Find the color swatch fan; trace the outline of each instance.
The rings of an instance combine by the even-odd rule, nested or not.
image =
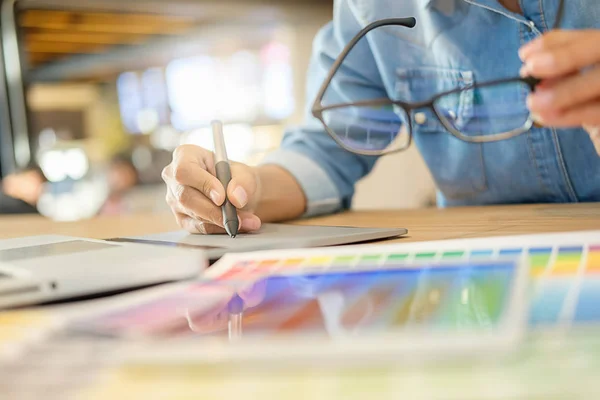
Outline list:
[[[374,246],[359,246],[322,250],[267,252],[228,255],[206,272],[206,276],[217,279],[252,279],[267,274],[285,274],[291,271],[314,271],[368,269],[379,269],[412,264],[439,262],[474,262],[488,260],[509,259],[524,256],[528,260],[532,285],[531,291],[530,322],[533,326],[600,323],[600,234],[600,230],[583,232],[467,239]]]

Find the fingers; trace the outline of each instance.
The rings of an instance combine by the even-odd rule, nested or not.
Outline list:
[[[175,217],[178,224],[181,228],[192,234],[203,234],[207,235],[214,234],[226,234],[226,232],[222,225],[218,225],[202,219],[197,219],[183,213],[176,212]],[[237,215],[241,221],[239,231],[241,233],[250,233],[259,230],[261,226],[261,222],[258,217],[250,213],[241,212]]]
[[[223,217],[221,207],[216,206],[201,193],[195,189],[177,184],[175,190],[168,189],[166,200],[169,205],[174,212],[177,218],[178,214],[182,219],[185,216],[193,220],[205,224],[213,225],[221,230],[223,226]],[[260,219],[255,215],[249,212],[243,211],[238,211],[238,217],[240,221],[240,232],[251,232],[259,229],[261,225]],[[194,225],[192,221],[184,221],[186,225],[180,224],[182,228],[186,229],[191,226],[190,230],[209,233],[205,226],[199,227]],[[212,226],[209,230],[213,230]]]
[[[552,112],[544,111],[539,114],[535,114],[538,121],[540,123],[547,126],[560,127],[580,127],[583,125],[589,125],[593,126],[600,125],[600,98],[599,100],[591,102],[562,111]]]
[[[172,209],[185,214],[193,218],[205,220],[218,225],[222,225],[222,215],[221,208],[217,206],[202,193],[196,189],[192,187],[179,184],[174,184],[169,186],[169,191],[167,195],[167,202]]]
[[[239,211],[238,214],[241,222],[240,227],[240,231],[243,233],[253,232],[259,230],[262,224],[262,222],[259,217],[249,212],[243,211]]]
[[[533,40],[522,47],[519,51],[519,57],[524,61],[532,55],[543,51],[547,51],[565,44],[572,40],[573,35],[580,31],[569,31],[555,30]]]
[[[222,227],[212,224],[206,221],[199,220],[182,213],[176,213],[175,215],[178,225],[183,229],[190,233],[195,234],[221,234],[226,232]]]
[[[528,106],[532,112],[542,116],[546,113],[555,114],[600,98],[600,67],[596,67],[586,72],[573,75],[560,80],[556,80],[552,82],[547,82],[530,95],[528,101]]]
[[[254,198],[256,190],[256,181],[255,177],[251,171],[246,165],[235,163],[231,164],[232,178],[227,188],[227,197],[236,208],[243,209],[248,207],[251,198]]]
[[[194,188],[212,201],[217,206],[222,204],[225,198],[225,190],[219,180],[214,176],[214,161],[213,154],[204,149],[198,147],[191,149],[180,146],[174,153],[173,162],[163,170],[163,178],[168,184],[174,182],[178,185]],[[211,168],[213,171],[211,175]]]
[[[163,170],[163,180],[173,186],[181,186],[194,188],[212,201],[215,205],[220,206],[225,200],[225,190],[220,181],[216,178],[214,168],[214,158],[213,153],[200,148],[186,149],[181,146],[174,154],[174,161]],[[233,178],[227,189],[227,196],[236,208],[243,209],[249,204],[249,200],[254,197],[256,190],[256,179],[250,168],[244,164],[232,163],[231,168]],[[178,191],[185,189],[178,187]]]
[[[542,79],[557,77],[578,71],[600,62],[600,30],[580,30],[578,31],[555,31],[541,37],[524,46],[519,53],[524,62],[524,68],[529,75]]]
[[[177,164],[179,163],[192,162],[196,163],[204,167],[211,173],[214,175],[214,154],[210,151],[198,146],[194,145],[182,145],[177,147],[173,153],[173,162]]]
[[[226,233],[223,227],[223,220],[221,208],[216,206],[199,192],[194,189],[181,186],[185,189],[181,191],[179,197],[169,189],[167,191],[167,202],[171,208],[178,224],[183,229],[194,234],[222,234]],[[262,224],[260,219],[255,215],[249,212],[243,211],[238,211],[238,216],[240,223],[239,233],[247,233],[259,230]]]
[[[527,103],[536,121],[546,126],[561,127],[600,126],[600,45],[600,30],[576,30],[572,31],[553,31],[539,38],[524,46],[518,53],[525,64],[520,74],[532,76],[544,80],[527,99]],[[595,130],[591,130],[590,136],[594,142]]]
[[[226,197],[226,191],[221,183],[215,176],[214,158],[213,153],[196,146],[181,146],[173,153],[173,161],[163,171],[162,176],[167,185],[167,191],[166,200],[174,214],[179,225],[188,232],[205,234],[224,233],[223,224],[223,217],[221,207]],[[251,168],[242,164],[232,163],[232,172],[233,178],[227,189],[229,199],[238,210],[238,214],[240,221],[240,232],[249,232],[258,230],[261,225],[260,219],[251,212],[250,201],[255,196],[257,189],[257,181]]]
[[[600,157],[600,125],[596,125],[598,126],[586,126],[584,127],[587,131],[588,132],[597,152],[597,153]]]

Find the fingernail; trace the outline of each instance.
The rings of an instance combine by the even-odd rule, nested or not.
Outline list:
[[[590,136],[593,140],[597,140],[600,139],[600,126],[594,126],[584,125],[584,129],[588,132]]]
[[[531,110],[535,104],[534,105],[533,94],[529,94],[526,99],[526,104],[527,108]]]
[[[239,186],[233,191],[233,195],[240,207],[244,207],[247,203],[248,199],[247,195],[244,189],[240,186]]]
[[[542,41],[540,40],[534,40],[524,45],[519,49],[518,54],[521,60],[523,60],[523,61],[534,52],[542,48]]]
[[[528,70],[534,72],[540,69],[547,69],[552,68],[555,64],[555,57],[551,54],[540,54],[531,57],[527,62],[527,66]]]
[[[210,195],[211,200],[216,204],[214,205],[220,205],[221,203],[221,199],[219,193],[215,190],[211,190]]]
[[[535,123],[539,125],[543,125],[543,120],[536,112],[532,110],[533,106],[534,106],[532,96],[534,95],[530,95],[527,97],[526,104],[527,102],[527,107],[531,112],[531,118]]]
[[[523,65],[520,70],[519,73],[520,76],[524,78],[528,76],[529,75],[528,70],[526,65]]]
[[[584,127],[588,132],[598,155],[599,157],[600,155],[600,126],[593,127],[585,126]]]
[[[534,93],[528,96],[527,104],[530,109],[542,109],[542,108],[546,109],[552,105],[554,98],[552,91],[539,89]]]
[[[530,48],[530,44],[528,44],[524,46],[518,51],[519,58],[523,61],[525,61],[527,57],[531,52]]]
[[[523,61],[525,61],[526,57],[529,53],[528,47],[522,47],[518,52],[519,58]]]
[[[542,118],[538,115],[536,113],[532,113],[531,116],[532,120],[540,125],[544,125],[544,122]]]

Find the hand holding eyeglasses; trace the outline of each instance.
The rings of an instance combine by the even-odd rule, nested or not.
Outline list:
[[[583,126],[588,131],[600,156],[600,30],[558,31],[549,33],[529,43],[521,49],[520,56],[525,62],[520,74],[537,77],[543,81],[528,98],[528,106],[538,122],[544,125],[559,127],[570,127]]]

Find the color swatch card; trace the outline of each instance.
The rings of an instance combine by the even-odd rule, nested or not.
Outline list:
[[[506,259],[525,256],[529,264],[529,274],[532,279],[531,291],[530,322],[534,326],[579,323],[600,323],[600,243],[600,231],[586,231],[582,232],[453,240],[429,242],[367,246],[354,246],[324,249],[278,251],[227,255],[206,272],[207,277],[217,279],[252,280],[259,276],[274,274],[284,274],[297,270],[303,271],[377,269],[403,265],[437,262],[476,261]]]
[[[198,347],[204,346],[204,353],[216,359],[259,359],[284,358],[288,360],[304,359],[310,355],[337,361],[341,359],[395,359],[413,354],[419,357],[469,353],[475,356],[514,349],[526,333],[526,264],[517,260],[498,261],[439,263],[399,266],[376,270],[289,271],[285,274],[257,276],[252,280],[237,280],[229,279],[198,281],[181,290],[133,305],[118,307],[81,318],[70,325],[72,332],[124,339],[162,342],[183,340]]]
[[[329,335],[349,331],[373,332],[399,328],[414,328],[445,331],[457,329],[495,329],[505,322],[507,318],[518,318],[516,308],[522,308],[524,303],[516,297],[522,296],[526,282],[518,263],[509,261],[474,263],[435,263],[377,270],[309,271],[263,276],[251,281],[220,280],[192,283],[187,288],[130,306],[120,307],[105,314],[83,319],[81,326],[108,334],[115,333],[119,336],[137,336],[228,335],[228,323],[233,315],[244,314],[244,334],[270,335],[279,332],[325,332]]]

